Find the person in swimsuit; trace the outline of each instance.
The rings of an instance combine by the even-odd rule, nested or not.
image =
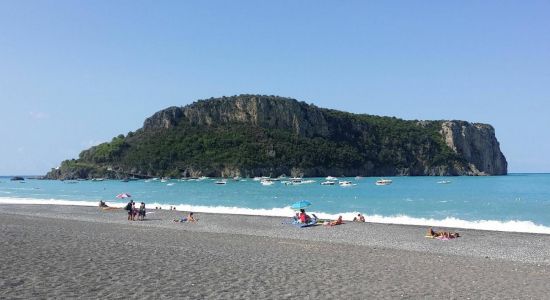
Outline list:
[[[329,225],[332,226],[343,224],[343,219],[341,215],[340,215],[337,220],[333,221],[330,222]]]

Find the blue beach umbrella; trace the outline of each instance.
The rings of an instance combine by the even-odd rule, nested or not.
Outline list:
[[[290,206],[292,207],[290,208],[297,210],[305,208],[310,206],[312,204],[308,201],[303,200],[296,202]]]

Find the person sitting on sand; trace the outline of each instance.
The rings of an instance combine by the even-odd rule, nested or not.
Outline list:
[[[300,212],[299,217],[300,223],[306,224],[310,222],[310,216],[306,214],[305,209],[300,209]]]
[[[355,222],[365,222],[365,219],[363,215],[359,213],[356,218],[355,216],[353,220]]]
[[[188,216],[187,217],[187,222],[196,222],[199,220],[195,218],[193,212],[190,212]]]
[[[104,208],[108,207],[104,201],[100,200],[99,205],[100,208]]]

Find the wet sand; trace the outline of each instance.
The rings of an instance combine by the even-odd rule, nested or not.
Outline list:
[[[347,298],[351,299],[380,298],[464,299],[495,298],[547,298],[550,291],[550,235],[468,230],[457,230],[464,236],[456,240],[442,241],[424,238],[425,227],[363,223],[350,223],[329,228],[321,226],[301,229],[281,223],[285,219],[270,217],[200,214],[197,224],[173,223],[173,219],[185,214],[172,211],[153,211],[144,222],[128,222],[124,210],[105,211],[90,207],[35,205],[0,205],[0,298],[14,299],[45,298],[136,298],[159,299],[167,298],[234,299]]]

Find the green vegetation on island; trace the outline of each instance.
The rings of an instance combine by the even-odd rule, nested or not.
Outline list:
[[[343,176],[428,175],[459,175],[468,171],[468,161],[447,144],[441,131],[443,121],[408,121],[396,118],[354,114],[333,110],[323,109],[290,99],[271,96],[242,95],[200,101],[182,108],[172,108],[159,112],[147,120],[142,129],[112,138],[111,142],[101,144],[81,152],[79,159],[64,161],[59,168],[48,173],[47,178],[74,178],[175,177],[220,176],[227,177],[278,176],[282,174],[304,176]]]

